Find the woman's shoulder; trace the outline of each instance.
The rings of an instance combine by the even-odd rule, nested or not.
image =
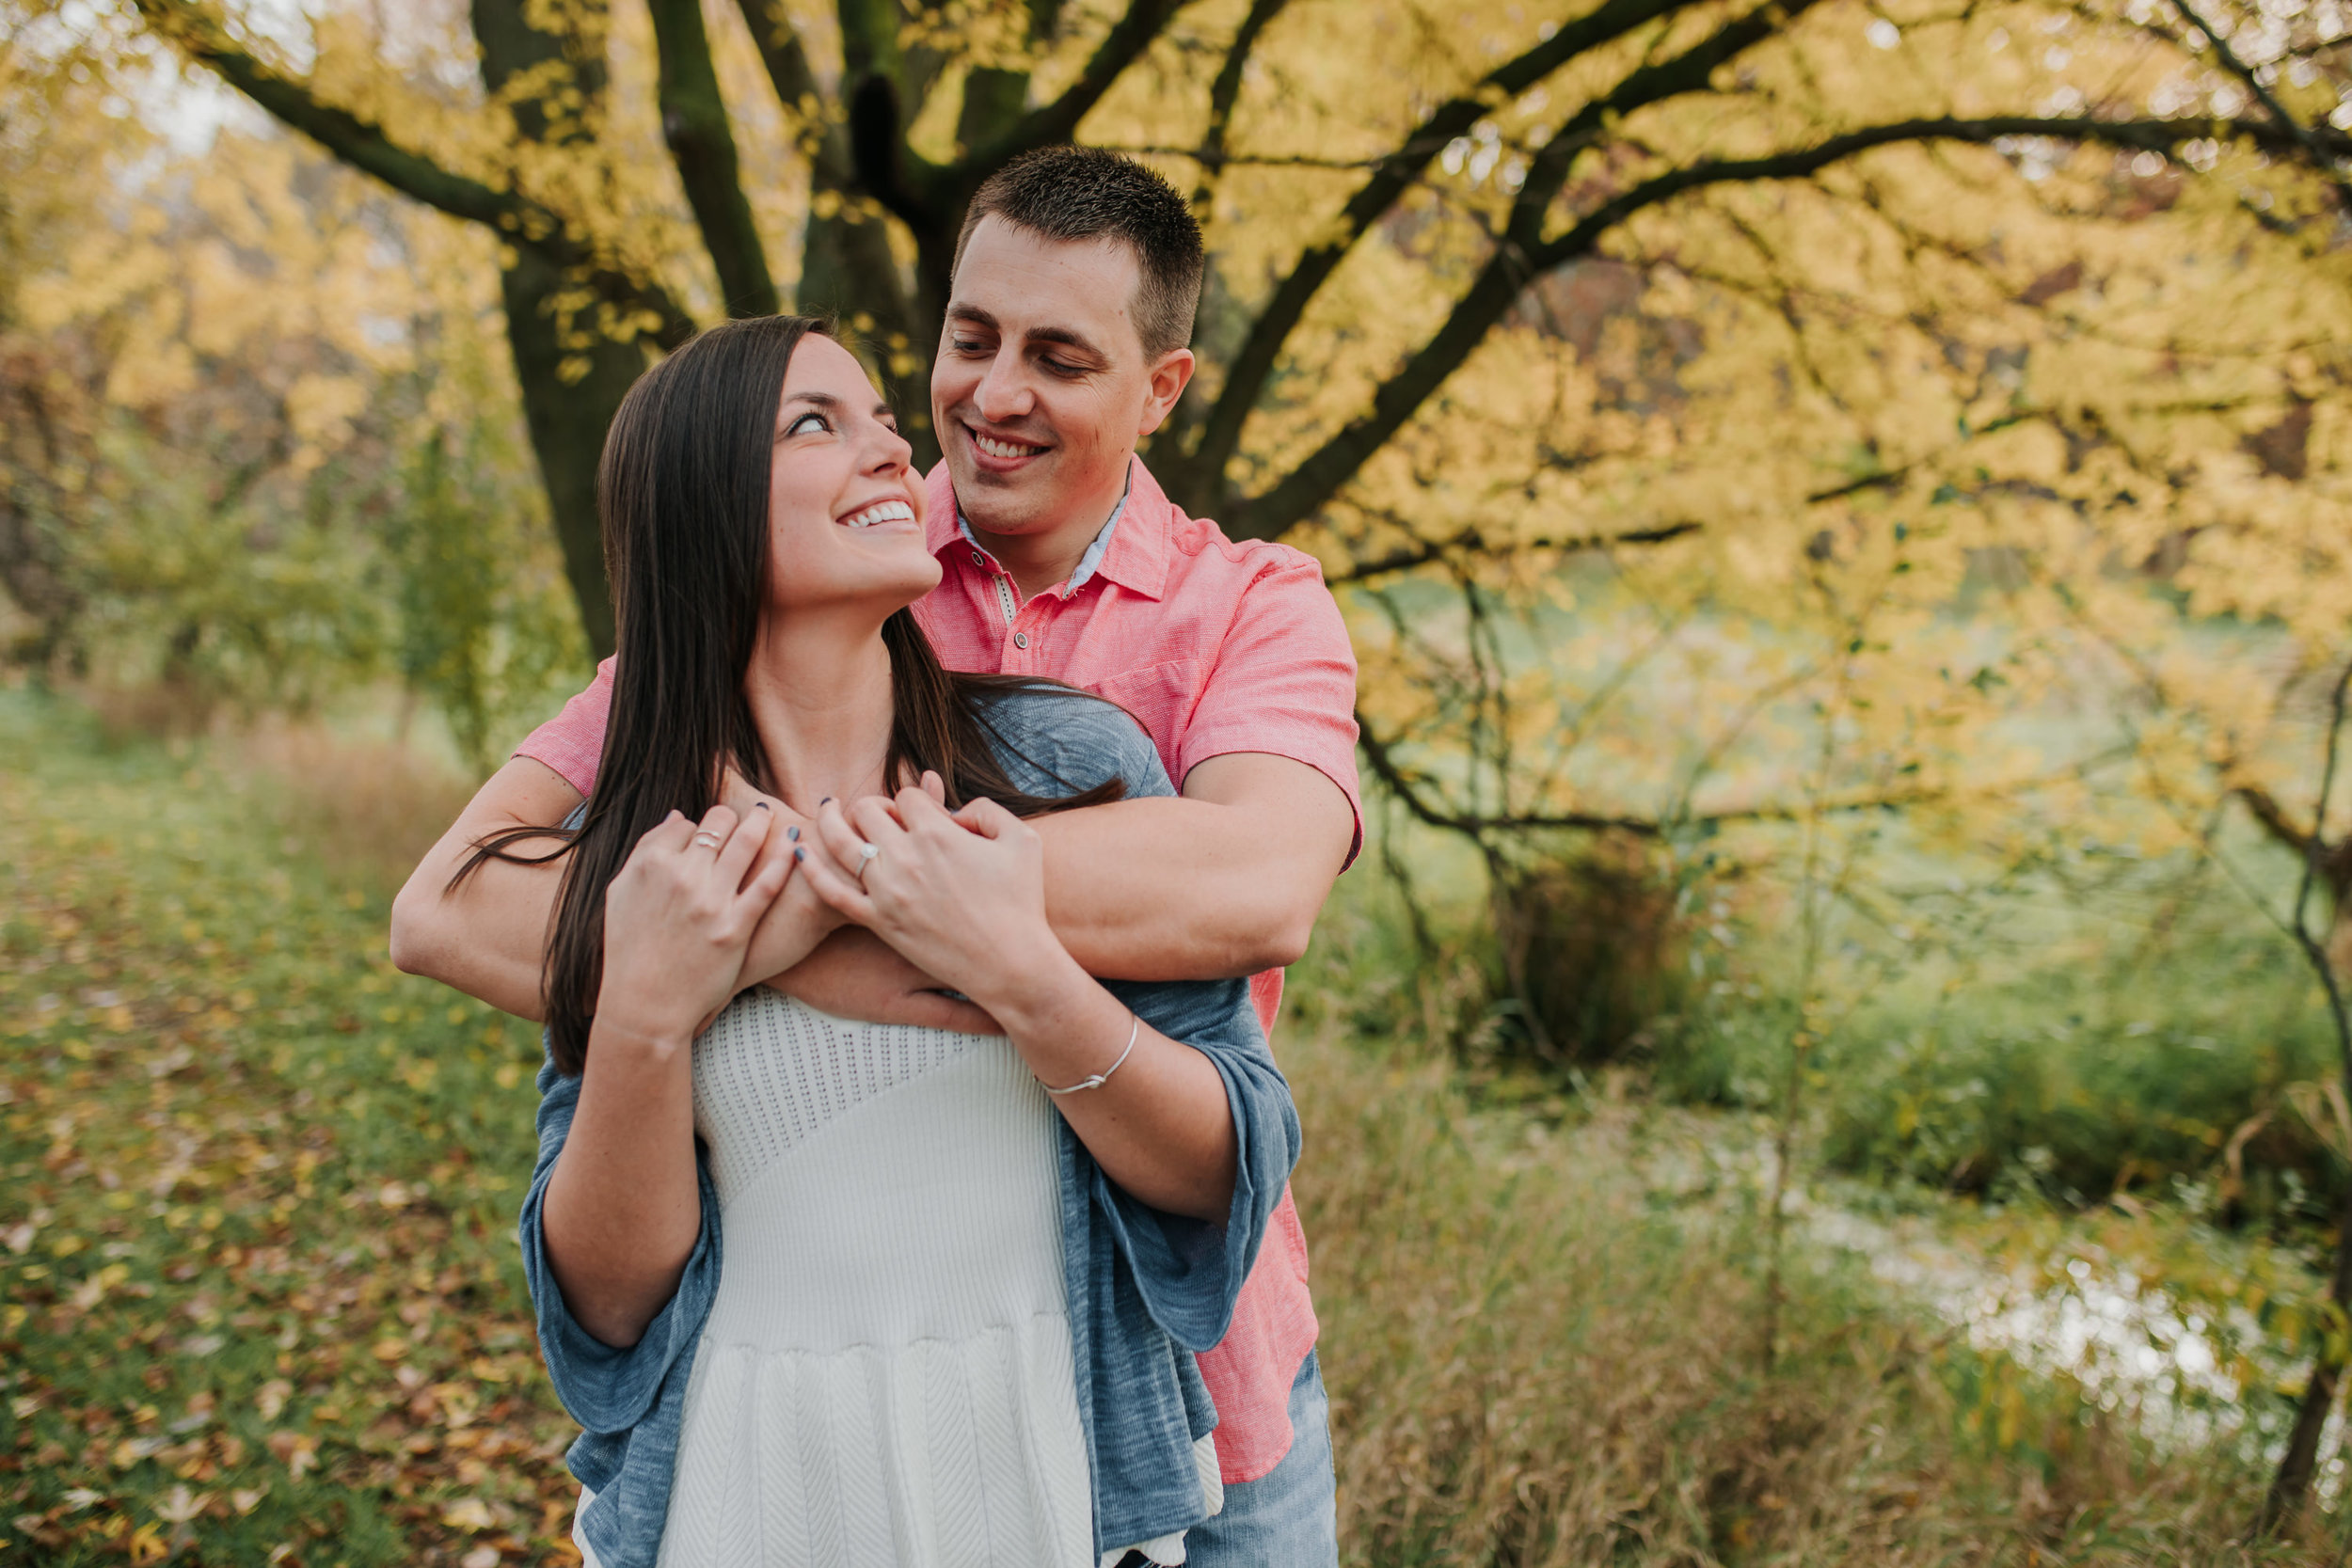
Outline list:
[[[1003,765],[1018,785],[1036,794],[1077,793],[1115,778],[1124,783],[1129,797],[1175,795],[1153,741],[1130,714],[1114,703],[1070,687],[1040,682],[985,689],[978,694],[979,713]]]

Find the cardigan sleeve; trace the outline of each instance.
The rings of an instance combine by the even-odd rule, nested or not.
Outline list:
[[[696,1160],[701,1206],[701,1227],[675,1291],[631,1347],[612,1347],[597,1339],[580,1324],[564,1301],[548,1259],[544,1227],[544,1196],[576,1113],[581,1079],[559,1073],[549,1058],[539,1072],[538,1153],[531,1186],[522,1206],[519,1233],[526,1279],[532,1301],[543,1356],[557,1393],[566,1411],[590,1433],[622,1433],[638,1425],[652,1409],[674,1365],[695,1345],[716,1294],[721,1266],[719,1208],[704,1148],[697,1140]]]
[[[1301,1132],[1292,1098],[1252,1008],[1246,979],[1192,982],[1104,982],[1109,990],[1158,1032],[1208,1056],[1222,1079],[1236,1136],[1237,1161],[1232,1203],[1222,1225],[1152,1210],[1117,1186],[1089,1157],[1086,1162],[1096,1212],[1152,1321],[1178,1344],[1198,1353],[1221,1340],[1300,1149]],[[1123,781],[1128,799],[1177,794],[1151,739],[1123,710],[1109,702],[1063,689],[1041,688],[998,698],[984,715],[1009,774],[1034,793],[1078,792],[1113,778]]]
[[[1300,1150],[1302,1132],[1289,1087],[1273,1059],[1250,1003],[1247,981],[1107,983],[1107,988],[1155,1030],[1208,1057],[1223,1080],[1236,1140],[1236,1167],[1232,1203],[1222,1225],[1166,1212],[1141,1203],[1094,1166],[1095,1204],[1116,1245],[1132,1270],[1141,1297],[1153,1321],[1177,1343],[1197,1354],[1221,1341]]]

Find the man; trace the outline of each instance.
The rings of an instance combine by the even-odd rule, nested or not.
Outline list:
[[[1277,544],[1236,545],[1170,504],[1134,451],[1176,405],[1195,368],[1188,343],[1204,263],[1200,232],[1179,195],[1141,166],[1092,150],[1057,147],[1009,165],[976,194],[961,241],[930,395],[945,460],[930,477],[930,539],[945,576],[914,612],[949,667],[1058,678],[1120,703],[1145,725],[1182,797],[1127,801],[1041,818],[1053,927],[1090,973],[1130,980],[1252,976],[1252,996],[1270,1035],[1284,967],[1300,956],[1329,886],[1361,842],[1354,758],[1353,652],[1313,559]],[[1287,1193],[1224,1342],[1200,1361],[1216,1406],[1225,1507],[1187,1545],[1194,1568],[1336,1562],[1328,1448],[1303,1238]],[[444,890],[473,842],[511,826],[560,822],[592,786],[610,700],[610,662],[596,682],[522,745],[421,865],[393,906],[393,960],[522,1016],[538,1017],[542,947],[558,873],[491,862],[453,895]],[[868,935],[851,928],[767,984],[838,1016],[970,1028],[987,1026]],[[815,824],[797,823],[808,843],[828,842]]]

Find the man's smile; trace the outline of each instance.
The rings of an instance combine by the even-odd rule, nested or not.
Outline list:
[[[963,427],[985,471],[1010,472],[1052,450],[1049,446],[990,434],[966,423]]]

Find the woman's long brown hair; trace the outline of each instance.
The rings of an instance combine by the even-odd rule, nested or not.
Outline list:
[[[601,457],[597,498],[618,626],[612,702],[596,784],[576,827],[516,829],[481,840],[451,886],[491,858],[532,863],[566,857],[542,981],[551,1055],[562,1072],[581,1071],[602,976],[605,893],[641,837],[675,810],[696,820],[715,803],[727,768],[770,791],[774,784],[743,686],[765,605],[771,566],[770,494],[774,423],[791,356],[809,333],[831,333],[817,318],[782,316],[732,321],[700,334],[638,380],[616,413]],[[1119,781],[1056,798],[1016,789],[999,757],[985,713],[992,698],[1046,681],[946,672],[909,610],[901,609],[884,623],[895,709],[884,776],[900,786],[930,769],[942,776],[951,807],[985,796],[1022,816],[1119,799]],[[536,837],[561,840],[545,856],[517,855],[515,846]]]

